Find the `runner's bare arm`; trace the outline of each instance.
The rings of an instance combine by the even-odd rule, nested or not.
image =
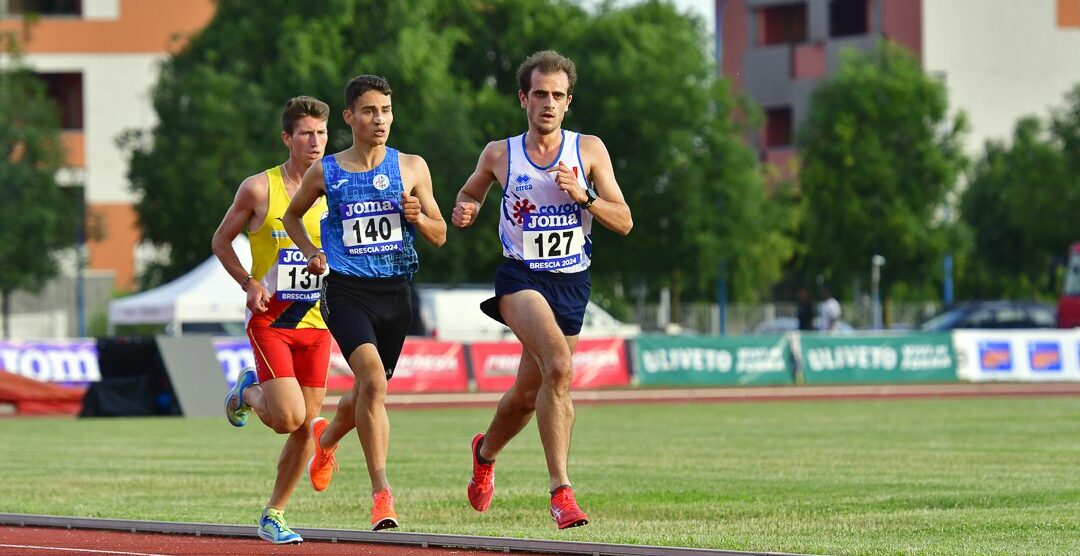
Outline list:
[[[433,188],[430,172],[425,160],[421,156],[401,154],[402,166],[406,173],[407,187],[411,186],[408,191],[403,191],[402,200],[402,206],[406,220],[414,225],[419,233],[430,243],[436,247],[440,247],[446,242],[446,223],[441,214],[433,194]]]
[[[258,212],[265,212],[265,206],[268,201],[268,180],[264,172],[245,179],[239,187],[233,201],[214,234],[212,241],[212,249],[224,268],[247,293],[247,307],[254,312],[266,311],[266,303],[269,299],[268,293],[257,281],[249,279],[249,270],[244,267],[232,245],[232,241],[245,230],[257,229],[262,225],[265,214],[259,219]]]
[[[468,227],[473,223],[492,183],[498,181],[498,168],[506,168],[506,141],[493,141],[488,144],[480,156],[475,170],[469,177],[457,195],[452,217],[453,224],[460,228]]]
[[[305,229],[302,219],[304,215],[314,204],[319,197],[325,194],[324,174],[322,164],[316,163],[311,166],[304,175],[300,188],[293,197],[282,218],[283,225],[290,238],[296,246],[307,259],[309,273],[319,275],[326,272],[326,261],[325,256],[315,245]]]
[[[597,198],[588,210],[601,225],[621,235],[627,235],[633,227],[632,215],[619,185],[616,181],[610,156],[603,142],[597,136],[584,135],[580,137],[583,163],[586,167],[586,175],[595,190]]]

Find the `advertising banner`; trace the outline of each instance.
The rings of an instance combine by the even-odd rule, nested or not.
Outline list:
[[[571,389],[589,389],[628,386],[630,381],[628,363],[625,350],[625,340],[618,338],[605,339],[580,339],[573,355],[574,374]],[[470,359],[478,391],[505,391],[512,385],[516,376],[521,355],[521,344],[516,341],[498,342],[475,342],[470,344]]]
[[[800,334],[801,358],[803,382],[809,384],[865,383],[953,382],[957,380],[955,359],[949,333],[915,333],[866,336],[847,336]]]
[[[701,385],[770,385],[789,384],[793,382],[793,367],[789,342],[784,335],[732,337],[678,336],[645,335],[634,339],[633,346],[636,380],[640,385],[678,385],[682,386]]]
[[[81,387],[101,380],[95,339],[60,339],[34,341],[0,340],[0,369],[42,382]]]
[[[953,334],[954,347],[957,357],[959,377],[963,380],[976,382],[997,381],[1047,382],[1068,381],[1080,381],[1080,329],[1035,329],[1031,330],[956,330]]]
[[[392,378],[389,382],[388,393],[420,392],[466,392],[468,388],[464,345],[459,342],[449,342],[423,338],[407,338]]]
[[[467,377],[463,344],[455,342],[446,342],[417,337],[408,337],[405,342],[392,379],[387,390],[392,393],[401,392],[455,392],[467,390]],[[232,385],[243,367],[254,366],[254,358],[248,339],[244,337],[217,337],[213,343],[227,381]],[[327,383],[328,390],[341,391],[351,388],[354,380],[352,372],[338,345],[332,339],[329,375]]]

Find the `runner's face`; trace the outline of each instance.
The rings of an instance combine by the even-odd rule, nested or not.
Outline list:
[[[564,116],[573,97],[568,94],[569,86],[569,79],[566,73],[562,71],[544,74],[534,69],[531,79],[531,90],[527,93],[519,91],[519,98],[522,107],[526,110],[530,128],[546,135],[554,132],[560,129]]]
[[[290,158],[304,165],[309,166],[320,159],[324,153],[328,137],[327,132],[327,122],[310,116],[306,116],[294,123],[292,135],[282,132],[282,138],[285,145],[289,148]]]
[[[345,120],[352,130],[354,141],[372,145],[382,145],[386,144],[393,118],[390,96],[375,90],[368,90],[354,101],[352,108],[344,111]]]

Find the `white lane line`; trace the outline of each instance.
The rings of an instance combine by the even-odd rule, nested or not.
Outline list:
[[[46,550],[74,552],[101,554],[108,554],[130,556],[171,556],[163,554],[135,552],[119,551],[101,550],[81,548],[68,548],[28,545],[0,544],[0,548],[14,548],[23,549]]]

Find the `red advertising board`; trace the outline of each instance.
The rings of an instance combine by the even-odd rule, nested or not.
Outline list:
[[[462,392],[467,390],[467,377],[463,344],[409,336],[406,340],[392,379],[389,383],[388,393],[437,392]],[[332,346],[330,377],[328,381],[328,389],[335,391],[347,390],[352,387],[353,381],[352,373],[335,341]]]
[[[580,339],[573,356],[574,374],[572,389],[584,389],[625,386],[629,386],[629,371],[623,339],[614,338],[610,339]],[[505,391],[513,384],[521,354],[521,345],[516,340],[505,342],[475,342],[470,344],[470,358],[478,390],[483,391]]]

